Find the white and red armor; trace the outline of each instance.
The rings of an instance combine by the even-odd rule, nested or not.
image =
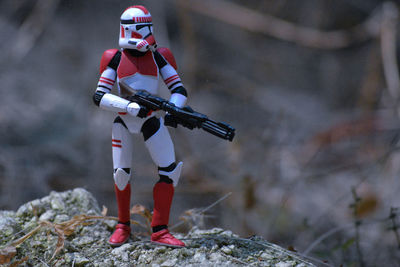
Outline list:
[[[182,167],[182,162],[176,163],[174,148],[171,138],[162,118],[158,118],[136,103],[129,101],[128,97],[138,90],[144,90],[154,95],[158,94],[158,80],[160,76],[171,91],[170,101],[180,108],[186,104],[186,91],[176,70],[177,68],[175,60],[170,50],[166,48],[155,49],[156,45],[152,32],[151,15],[144,6],[132,6],[125,10],[121,17],[121,24],[119,44],[122,50],[111,49],[104,52],[101,60],[99,81],[93,99],[95,103],[102,108],[116,113],[112,131],[112,146],[115,188],[118,206],[119,223],[109,241],[113,245],[120,245],[128,240],[130,233],[130,206],[131,188],[130,184],[132,157],[132,145],[131,134],[142,133],[147,148],[154,162],[158,168],[160,179],[155,185],[153,191],[154,207],[152,224],[153,232],[151,240],[156,243],[180,247],[185,244],[172,236],[167,229],[171,204],[174,192],[174,187],[178,182]],[[119,83],[123,83],[132,89],[127,91],[120,88]],[[110,93],[116,82],[118,91],[114,94]],[[147,42],[145,46],[138,45],[143,41]]]

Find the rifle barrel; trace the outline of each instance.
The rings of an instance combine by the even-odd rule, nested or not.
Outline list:
[[[218,137],[231,141],[233,140],[235,133],[234,134],[235,129],[231,128],[233,127],[221,125],[211,120],[208,120],[202,124],[201,128],[206,131]]]

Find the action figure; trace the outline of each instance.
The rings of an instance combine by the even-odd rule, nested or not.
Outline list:
[[[171,205],[174,193],[174,188],[178,183],[182,168],[183,162],[176,162],[174,148],[172,141],[166,126],[177,127],[178,124],[190,129],[199,128],[225,139],[232,141],[234,134],[234,129],[228,125],[210,120],[205,115],[195,112],[189,107],[184,107],[187,99],[187,93],[177,72],[177,67],[174,57],[168,48],[158,48],[153,35],[152,16],[144,6],[136,5],[128,8],[121,14],[119,43],[120,49],[112,49],[104,51],[100,66],[100,76],[96,91],[93,97],[94,103],[104,109],[118,113],[114,121],[112,129],[112,148],[115,189],[118,207],[118,223],[114,232],[109,239],[109,243],[114,246],[120,246],[128,240],[130,235],[130,209],[131,187],[130,183],[132,154],[132,145],[131,134],[142,134],[147,148],[154,162],[158,167],[159,179],[153,189],[154,210],[151,224],[152,230],[151,241],[158,244],[175,247],[185,247],[184,243],[168,232],[168,225]],[[157,97],[159,74],[171,92],[169,101]],[[157,118],[152,112],[156,110],[162,110],[166,111],[165,119]],[[117,80],[118,96],[110,93]]]

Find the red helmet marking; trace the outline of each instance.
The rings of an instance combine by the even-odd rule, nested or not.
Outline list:
[[[125,9],[124,12],[129,9],[132,8],[136,8],[142,10],[146,15],[150,13],[149,12],[144,6],[140,5],[134,5],[136,6],[131,6]]]
[[[135,38],[140,39],[142,38],[142,35],[138,33],[132,31],[131,36],[131,38]]]
[[[152,17],[133,17],[132,19],[137,23],[141,23],[152,22]]]
[[[125,31],[122,25],[121,26],[121,38],[125,38]]]
[[[137,8],[141,10],[147,15],[149,12],[144,6],[140,5],[136,5],[134,6],[130,6],[133,8]]]

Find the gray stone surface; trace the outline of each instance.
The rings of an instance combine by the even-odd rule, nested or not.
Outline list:
[[[9,263],[14,263],[28,257],[22,265],[31,266],[96,266],[100,267],[113,266],[149,266],[160,267],[183,266],[279,266],[283,267],[294,266],[314,266],[292,252],[285,250],[258,237],[247,239],[241,238],[230,231],[217,228],[206,230],[195,228],[185,235],[181,234],[175,234],[186,243],[187,247],[180,249],[175,249],[151,244],[148,237],[133,236],[128,243],[116,248],[109,246],[107,240],[112,231],[113,221],[101,219],[92,219],[89,224],[80,224],[70,233],[65,236],[64,245],[55,257],[54,253],[60,240],[55,227],[61,227],[63,222],[69,222],[74,216],[83,214],[100,216],[101,212],[97,202],[90,193],[83,189],[79,188],[73,190],[59,193],[53,192],[48,196],[41,199],[31,201],[20,207],[16,212],[0,211],[0,252],[13,245],[15,241],[28,233],[39,225],[44,226],[17,247],[17,253]]]

